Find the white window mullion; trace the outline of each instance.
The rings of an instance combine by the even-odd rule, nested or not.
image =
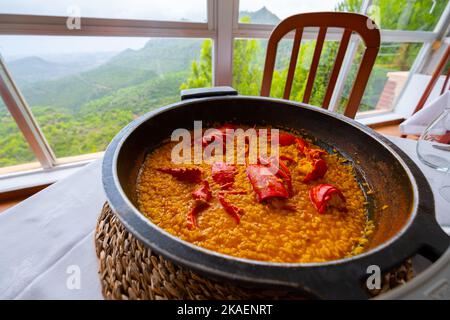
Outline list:
[[[44,168],[52,168],[56,163],[56,159],[52,150],[46,140],[31,112],[23,96],[14,82],[3,60],[0,55],[0,94],[3,98],[5,104],[38,160]]]
[[[233,27],[234,5],[235,1],[227,1],[215,0],[215,5],[214,5],[216,12],[215,16],[217,19],[217,35],[214,44],[214,86],[231,86],[232,82],[232,69],[233,47]]]
[[[217,26],[217,21],[216,10],[215,5],[216,7],[216,0],[207,0],[207,18],[208,30],[216,30]]]

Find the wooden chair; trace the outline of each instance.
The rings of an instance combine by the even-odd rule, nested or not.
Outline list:
[[[438,80],[446,65],[450,59],[450,45],[447,48],[435,69],[427,86],[412,114],[413,116],[417,112],[421,110],[424,106],[435,87]],[[440,92],[440,95],[443,95],[446,91],[450,89],[448,86],[450,75],[450,67],[446,75],[443,85]],[[401,138],[406,138],[409,136],[402,133]],[[418,139],[420,136],[414,136],[414,139]]]
[[[363,40],[366,48],[346,106],[344,114],[350,118],[354,118],[358,109],[372,69],[379,50],[380,42],[380,33],[374,22],[366,16],[353,13],[327,12],[307,13],[295,15],[287,18],[279,23],[272,32],[268,42],[261,92],[261,96],[269,96],[275,64],[278,43],[288,33],[295,30],[294,40],[283,98],[289,100],[304,28],[311,27],[318,27],[319,31],[302,102],[307,104],[310,99],[323,45],[328,28],[339,28],[344,30],[329,81],[322,105],[323,108],[328,108],[342,64],[352,33],[357,33]],[[369,29],[368,25],[375,26]]]
[[[433,73],[431,78],[413,113],[413,114],[417,112],[423,108],[430,95],[434,88],[441,74],[449,60],[450,56],[450,46],[448,46],[444,54],[440,60],[436,68]],[[448,91],[448,83],[450,75],[450,69],[449,69],[446,76],[445,80],[440,92],[440,95],[444,94],[447,89]]]

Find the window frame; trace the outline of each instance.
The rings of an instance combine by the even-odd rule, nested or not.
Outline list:
[[[232,85],[233,43],[236,38],[249,38],[268,39],[275,25],[239,23],[239,0],[206,0],[207,4],[207,22],[166,21],[121,19],[93,18],[81,18],[81,29],[69,30],[66,26],[67,17],[59,16],[47,16],[12,14],[0,14],[0,35],[82,36],[146,37],[209,38],[213,40],[213,86]],[[67,166],[67,162],[57,159],[34,118],[28,105],[7,69],[4,61],[0,58],[0,89],[7,98],[5,103],[44,170],[54,170]],[[423,44],[410,71],[406,84],[394,104],[400,99],[413,74],[424,70],[425,65],[433,50],[433,46],[440,41],[445,46],[450,45],[444,40],[450,21],[450,1],[446,7],[433,31],[381,30],[381,42],[414,42]],[[352,36],[332,98],[330,105],[330,110],[335,110],[341,95],[346,78],[354,59],[359,40],[357,36]],[[393,111],[379,112],[359,113],[357,117],[362,123],[373,122],[376,117],[380,115],[384,118],[400,117],[395,107]],[[341,40],[342,30],[329,29],[327,33],[327,40]],[[366,14],[373,0],[365,0],[359,13]],[[304,39],[316,39],[318,31],[309,31],[304,33]],[[84,155],[82,164],[89,162]]]
[[[425,69],[425,63],[432,51],[433,45],[440,42],[444,45],[449,45],[441,40],[444,38],[450,22],[450,3],[449,1],[433,31],[390,30],[380,30],[381,36],[381,42],[412,43],[422,43],[422,47],[419,52],[411,68],[406,82],[399,95],[394,102],[394,110],[359,112],[356,119],[366,124],[372,124],[377,122],[377,117],[381,116],[378,120],[383,121],[387,118],[397,119],[404,118],[404,113],[396,109],[397,103],[402,96],[413,75]],[[354,61],[356,51],[360,40],[359,37],[352,36],[349,46],[346,53],[330,104],[329,110],[335,111],[338,105],[340,98],[347,76]],[[236,28],[232,29],[234,38],[249,38],[268,39],[275,25],[263,24],[253,24],[241,23],[235,21]],[[327,32],[327,36],[326,40],[340,40],[342,36],[342,31],[330,28]],[[374,0],[364,0],[359,13],[366,15]],[[316,39],[318,32],[312,31],[304,32],[303,39]],[[239,11],[239,3],[234,9],[237,15]],[[287,35],[288,39],[293,35]]]

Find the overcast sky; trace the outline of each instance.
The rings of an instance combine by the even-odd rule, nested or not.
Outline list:
[[[9,13],[68,16],[74,7],[80,10],[81,16],[92,17],[167,20],[185,20],[203,22],[207,20],[206,0],[88,0],[0,0],[0,13]],[[118,38],[34,36],[0,36],[0,53],[7,59],[29,55],[44,55],[54,53],[69,53],[109,51],[120,51],[126,48],[139,49],[147,42],[148,38]],[[333,10],[339,0],[240,0],[240,10],[255,11],[264,6],[281,18],[284,18],[295,13],[313,11]]]

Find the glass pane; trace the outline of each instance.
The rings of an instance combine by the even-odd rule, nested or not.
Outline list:
[[[448,2],[447,0],[400,0],[396,1],[388,0],[373,0],[372,5],[368,11],[369,14],[379,25],[381,29],[400,30],[412,30],[433,31]]]
[[[240,22],[245,23],[268,24],[276,24],[281,20],[289,16],[300,13],[323,11],[336,11],[359,12],[361,6],[362,0],[322,0],[320,1],[314,0],[240,0],[239,15]]]
[[[21,168],[8,168],[8,170],[4,169],[6,167],[31,163],[37,161],[29,146],[3,102],[3,101],[0,97],[0,174],[6,173],[19,170],[25,170],[31,168],[39,167],[40,163],[35,163],[32,165],[25,166]]]
[[[236,39],[234,43],[233,82],[233,86],[238,90],[240,94],[249,95],[259,95],[260,92],[267,40],[245,39]],[[334,41],[325,41],[310,100],[310,104],[317,105],[321,105],[323,100],[339,43]],[[315,47],[316,40],[302,41],[301,44],[292,87],[291,91],[290,100],[298,101],[302,100]],[[293,43],[293,39],[283,39],[278,45],[275,69],[272,82],[271,93],[271,97],[282,98],[284,91]]]
[[[62,16],[74,16],[104,18],[133,19],[143,19],[173,21],[187,21],[206,22],[207,18],[207,5],[206,0],[191,0],[187,1],[171,0],[130,0],[126,1],[114,0],[98,0],[94,1],[90,0],[16,0],[12,1],[4,0],[0,0],[0,13],[23,14]]]
[[[408,77],[410,69],[422,45],[418,43],[382,43],[379,53],[369,79],[359,110],[359,112],[372,111],[389,111],[393,109],[394,105],[404,86]],[[362,57],[363,47],[360,45],[346,82],[340,103],[339,111],[342,111],[348,99],[351,88],[360,62]]]
[[[0,51],[5,57],[6,63],[20,88],[49,143],[57,157],[73,156],[103,151],[116,133],[129,122],[141,115],[153,109],[179,100],[180,88],[211,86],[211,40],[195,39],[162,39],[94,37],[2,36]]]
[[[373,110],[382,111],[388,111],[392,109],[405,84],[410,69],[422,45],[415,43],[383,43],[368,83],[360,108],[360,112]],[[267,40],[247,39],[236,39],[234,43],[233,85],[242,95],[259,95],[260,92]],[[323,48],[309,104],[321,106],[323,101],[339,44],[335,41],[326,41]],[[316,40],[302,41],[291,91],[290,100],[302,101]],[[283,38],[278,47],[276,63],[271,90],[271,97],[282,98],[285,86],[293,40]],[[342,113],[348,100],[349,95],[362,55],[364,46],[360,45],[349,73],[337,111]]]

